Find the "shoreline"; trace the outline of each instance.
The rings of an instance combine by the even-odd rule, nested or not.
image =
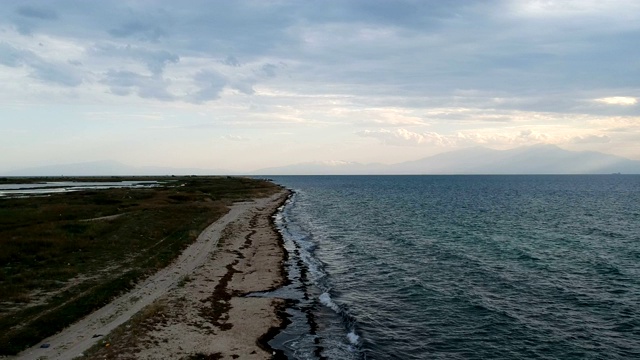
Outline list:
[[[268,218],[270,228],[272,232],[276,236],[278,245],[282,253],[279,265],[280,282],[277,286],[261,292],[271,292],[291,284],[291,280],[288,276],[286,265],[290,255],[286,249],[284,239],[282,234],[278,229],[275,220],[275,215],[283,209],[293,196],[294,192],[289,189],[284,189],[283,192],[285,195],[281,197],[278,205]],[[270,327],[267,332],[260,336],[257,341],[258,345],[266,351],[271,354],[271,359],[288,359],[284,351],[272,348],[268,343],[272,340],[291,323],[289,316],[286,311],[289,306],[291,306],[290,301],[285,299],[281,299],[282,301],[274,307],[276,316],[279,321],[279,325]]]
[[[267,344],[286,324],[284,299],[247,297],[250,293],[269,291],[283,286],[287,280],[285,265],[287,255],[281,235],[274,224],[273,217],[292,193],[284,188],[279,194],[249,202],[235,204],[228,214],[205,229],[194,244],[205,244],[191,251],[187,248],[177,261],[146,280],[132,291],[118,298],[108,305],[41,343],[50,345],[46,348],[35,346],[19,354],[15,359],[34,359],[44,356],[50,359],[95,358],[144,359],[165,358],[188,359],[224,359],[228,358],[267,359],[279,356]]]
[[[320,294],[313,291],[314,286],[309,276],[309,268],[300,255],[303,250],[297,242],[289,236],[286,240],[273,217],[273,228],[278,234],[285,252],[285,257],[282,264],[283,273],[287,275],[286,283],[266,296],[281,296],[284,300],[279,315],[282,322],[280,328],[273,332],[272,337],[268,340],[273,340],[274,345],[280,347],[274,354],[274,359],[288,359],[287,355],[296,358],[301,354],[317,359],[327,359],[323,354],[325,348],[318,333],[319,327],[315,311],[320,305],[318,298]],[[294,199],[295,191],[289,189],[287,198],[280,211],[284,211],[285,206]],[[293,349],[285,345],[294,339],[299,342],[303,338],[300,348]],[[286,233],[286,220],[282,224]],[[288,332],[282,332],[285,328]]]

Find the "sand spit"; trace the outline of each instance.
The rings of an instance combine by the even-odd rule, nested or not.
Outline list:
[[[195,242],[183,252],[175,262],[138,285],[135,289],[36,346],[22,352],[14,359],[71,359],[79,357],[102,359],[269,359],[272,355],[260,346],[258,339],[281,322],[276,313],[283,302],[279,299],[244,297],[248,293],[273,289],[283,283],[282,264],[284,253],[277,233],[272,226],[270,217],[286,199],[286,191],[268,198],[235,204],[226,215],[205,229]]]

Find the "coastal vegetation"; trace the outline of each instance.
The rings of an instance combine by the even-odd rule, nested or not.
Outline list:
[[[64,178],[64,181],[87,180],[91,181],[156,180],[161,186],[145,188],[120,188],[97,190],[83,190],[41,196],[0,198],[0,355],[11,355],[35,344],[109,302],[114,297],[133,287],[138,281],[171,263],[185,247],[192,243],[206,226],[225,214],[233,202],[271,195],[280,189],[268,181],[244,178],[224,177],[188,177],[120,178],[76,179]],[[50,181],[54,179],[41,179],[37,181]],[[34,182],[33,178],[23,182]]]

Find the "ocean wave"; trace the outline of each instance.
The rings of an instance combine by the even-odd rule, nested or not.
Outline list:
[[[310,219],[301,215],[299,211],[300,202],[299,194],[295,191],[275,218],[275,223],[282,236],[290,258],[290,263],[294,268],[289,268],[289,276],[298,277],[291,280],[298,291],[302,291],[294,309],[289,310],[298,314],[306,312],[306,316],[298,316],[298,321],[308,322],[307,327],[297,324],[290,325],[294,330],[289,329],[288,337],[292,338],[284,344],[295,358],[306,359],[326,358],[331,359],[357,359],[362,358],[359,350],[360,338],[355,332],[354,321],[347,311],[333,300],[329,292],[330,288],[330,281],[323,262],[318,259],[315,254],[319,244],[314,232],[310,227]],[[331,310],[334,315],[335,319],[327,318],[326,313],[316,306],[326,307]],[[292,335],[291,331],[305,332]],[[323,323],[323,327],[317,326],[317,322]]]

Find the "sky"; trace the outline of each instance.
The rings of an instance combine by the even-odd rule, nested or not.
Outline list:
[[[640,0],[450,0],[204,1],[168,1],[3,0],[0,9],[0,172],[46,165],[112,160],[135,166],[165,166],[245,171],[310,161],[341,161],[388,164],[414,160],[439,153],[475,146],[505,149],[547,142],[574,151],[592,150],[640,160]]]

